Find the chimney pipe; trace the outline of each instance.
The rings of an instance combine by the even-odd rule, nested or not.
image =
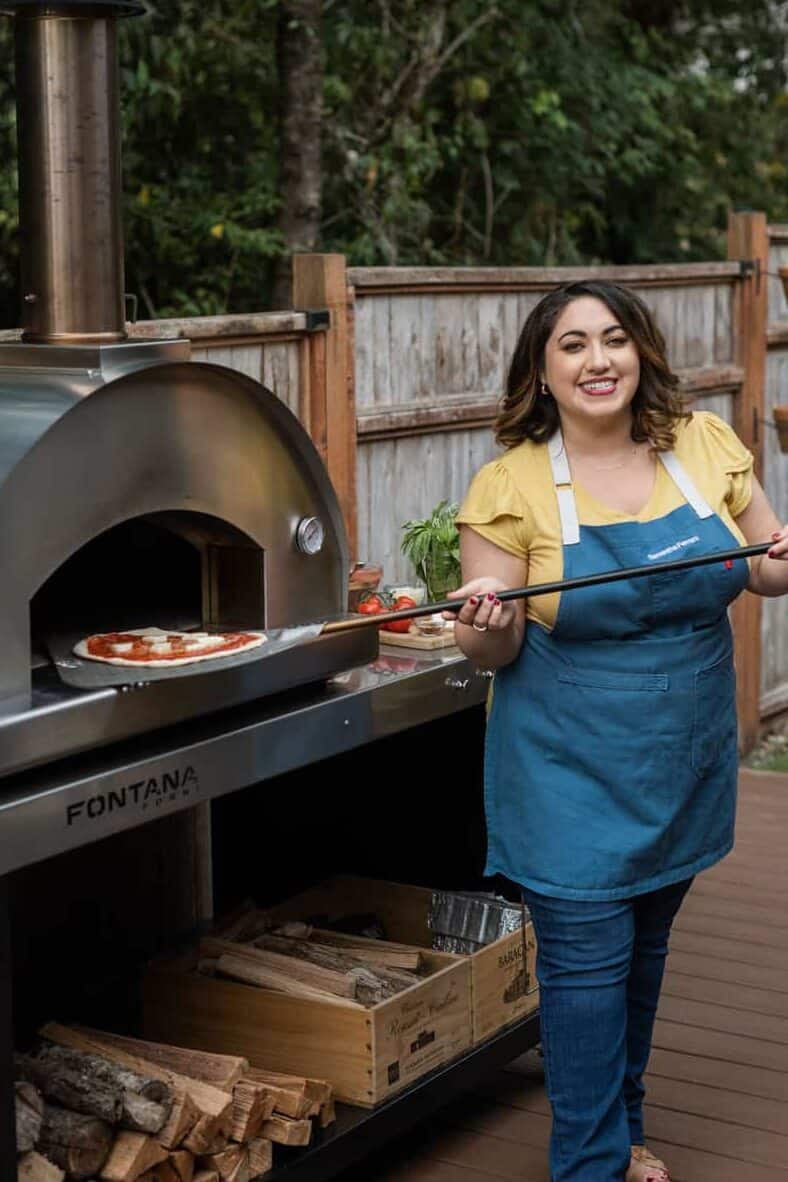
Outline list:
[[[136,0],[0,0],[0,10],[14,14],[15,22],[23,341],[64,344],[109,343],[125,340],[125,322],[116,18],[146,11]]]

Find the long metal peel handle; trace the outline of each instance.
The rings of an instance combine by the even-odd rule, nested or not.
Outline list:
[[[551,582],[497,592],[497,597],[503,601],[509,601],[664,573],[676,572],[700,566],[732,561],[766,553],[772,546],[772,541],[728,550],[709,553],[693,557],[597,573],[572,579]],[[344,631],[354,627],[378,625],[397,620],[418,618],[445,611],[458,612],[464,604],[465,599],[454,599],[391,612],[360,615],[357,619],[333,621],[324,625],[323,632]]]

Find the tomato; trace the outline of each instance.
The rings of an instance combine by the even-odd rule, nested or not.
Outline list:
[[[408,608],[417,607],[416,601],[409,596],[403,595],[396,599],[393,605],[393,610],[402,610]]]
[[[399,633],[407,633],[410,629],[411,620],[407,619],[403,619],[401,620],[394,620],[380,625],[380,630]]]
[[[382,604],[380,606],[368,601],[364,601],[358,604],[358,612],[362,614],[379,614],[383,609]]]
[[[382,596],[373,592],[367,592],[361,597],[358,610],[365,613],[377,613],[388,609],[386,603]]]

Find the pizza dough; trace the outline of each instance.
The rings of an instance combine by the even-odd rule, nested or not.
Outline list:
[[[262,645],[268,639],[263,632],[229,632],[212,634],[205,632],[181,632],[150,627],[114,633],[94,634],[78,642],[73,650],[76,655],[84,659],[122,666],[145,668],[170,668],[239,654]]]

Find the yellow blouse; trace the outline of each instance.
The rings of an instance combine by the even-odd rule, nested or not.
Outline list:
[[[547,446],[527,440],[482,467],[472,481],[457,517],[457,522],[469,526],[497,546],[528,561],[528,585],[559,580],[563,577],[563,564],[560,520]],[[711,412],[694,412],[691,418],[679,421],[674,453],[708,503],[742,544],[746,541],[735,521],[751,500],[753,457],[726,422]],[[595,526],[627,521],[650,521],[666,515],[684,503],[683,496],[661,463],[657,463],[654,488],[642,510],[635,517],[603,504],[575,481],[573,485],[580,524]],[[551,630],[557,616],[560,592],[526,601],[527,616]]]

